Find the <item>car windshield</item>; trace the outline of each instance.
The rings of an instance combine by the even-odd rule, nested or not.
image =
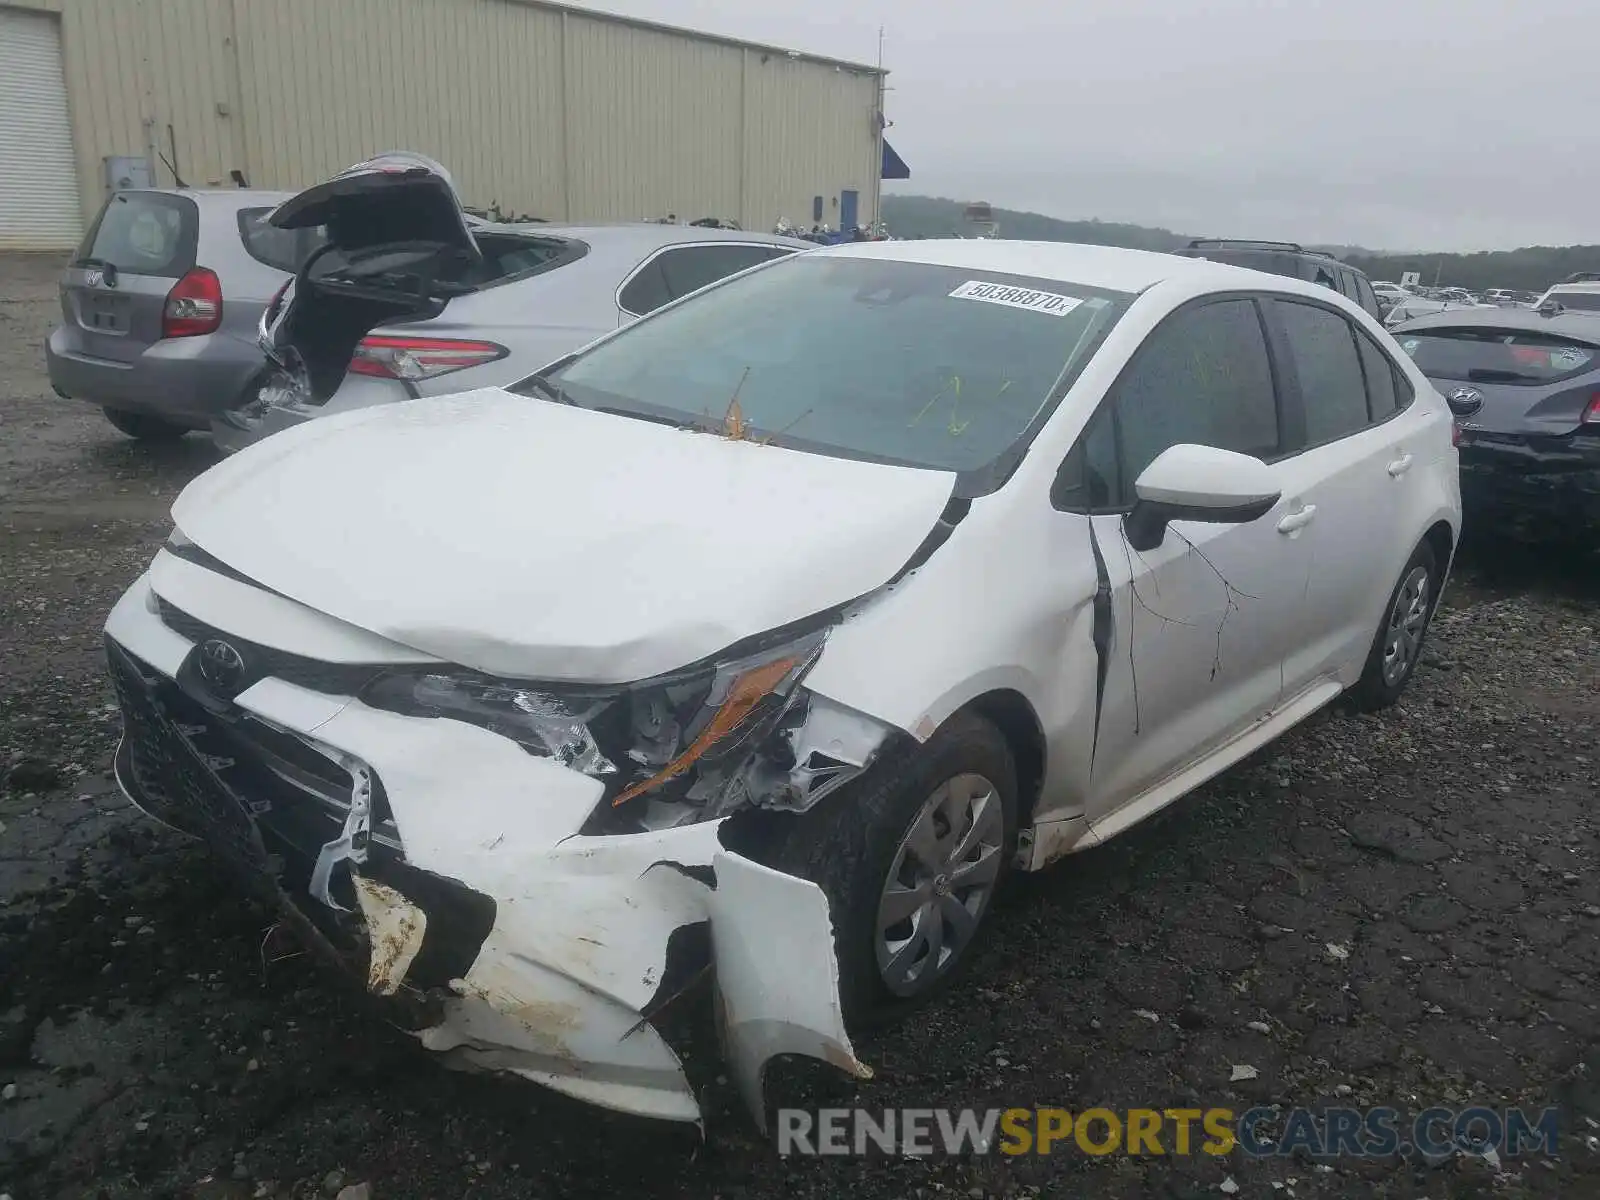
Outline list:
[[[562,390],[578,405],[775,441],[816,452],[967,473],[995,473],[1012,452],[1020,452],[1133,297],[1123,293],[973,268],[819,254],[797,256],[752,271],[642,320],[551,374]],[[968,479],[962,490],[968,494],[997,485]]]
[[[1553,382],[1589,369],[1600,348],[1558,335],[1531,331],[1476,327],[1458,327],[1399,332],[1396,336],[1405,351],[1428,377],[1478,382],[1533,385]]]

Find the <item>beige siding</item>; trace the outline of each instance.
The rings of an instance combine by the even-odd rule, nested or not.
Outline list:
[[[225,185],[236,167],[257,186],[299,188],[380,150],[402,148],[429,153],[451,169],[467,204],[562,219],[625,219],[665,215],[734,217],[750,228],[768,228],[780,215],[810,224],[813,195],[825,196],[825,220],[837,226],[841,190],[859,191],[863,222],[875,215],[878,77],[868,70],[521,0],[0,0],[62,13],[64,63],[86,216],[103,198],[102,157],[115,154],[173,155],[186,183]],[[162,182],[171,176],[155,158]]]

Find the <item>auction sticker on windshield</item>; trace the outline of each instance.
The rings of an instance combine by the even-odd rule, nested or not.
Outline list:
[[[974,280],[964,283],[950,293],[949,297],[975,300],[1059,316],[1066,316],[1083,302],[1078,298],[1009,285]]]

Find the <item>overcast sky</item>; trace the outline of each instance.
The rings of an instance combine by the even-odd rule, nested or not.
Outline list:
[[[858,0],[848,5],[777,0],[596,0],[593,7],[869,63],[884,25],[891,141],[912,169],[912,179],[885,190],[972,199],[1060,216],[1162,225],[1183,233],[1355,244],[1382,249],[1481,249],[1600,242],[1600,125],[1597,115],[1594,49],[1600,42],[1600,4],[1593,0],[924,0]]]

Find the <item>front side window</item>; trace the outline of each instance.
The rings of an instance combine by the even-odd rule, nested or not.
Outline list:
[[[1135,502],[1134,486],[1140,473],[1165,450],[1176,444],[1199,444],[1270,459],[1282,452],[1280,422],[1265,337],[1255,303],[1247,298],[1214,302],[1182,310],[1157,327],[1130,360],[1064,466],[1053,499],[1059,508],[1124,508]]]
[[[1336,312],[1309,304],[1282,300],[1275,302],[1275,310],[1281,320],[1304,400],[1307,445],[1318,445],[1355,433],[1368,424],[1366,387],[1353,330],[1349,322]]]
[[[1600,352],[1600,344],[1585,342],[1559,334],[1528,330],[1467,326],[1404,331],[1397,336],[1402,348],[1426,376],[1468,382],[1519,385],[1545,385],[1590,370]]]
[[[1127,294],[983,270],[835,255],[798,255],[719,286],[631,326],[554,372],[554,378],[576,404],[777,441],[817,452],[954,471],[963,475],[962,489],[988,490],[993,482],[975,478],[1031,440],[1064,390],[1132,299]]]

